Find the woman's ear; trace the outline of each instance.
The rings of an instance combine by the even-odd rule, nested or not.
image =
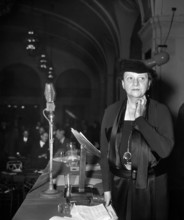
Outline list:
[[[125,81],[121,80],[122,87],[124,90],[124,82]]]
[[[149,80],[147,90],[149,90],[151,85],[151,80]]]

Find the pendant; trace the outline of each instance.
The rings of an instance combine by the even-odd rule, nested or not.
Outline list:
[[[125,152],[123,155],[123,160],[125,161],[124,166],[125,166],[127,170],[131,170],[131,153],[129,152]]]
[[[127,161],[131,159],[131,153],[129,152],[125,152],[123,155],[123,159],[127,160]]]
[[[131,170],[131,162],[127,162],[127,163],[123,165],[125,166],[127,170]]]

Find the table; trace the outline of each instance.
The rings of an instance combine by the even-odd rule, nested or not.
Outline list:
[[[56,198],[45,198],[41,196],[41,193],[48,189],[48,177],[47,173],[43,173],[38,179],[32,189],[27,195],[24,201],[14,216],[12,220],[45,220],[49,219],[54,216],[59,216],[58,209],[58,205],[59,203],[63,203],[65,202],[64,193],[63,195],[64,190],[64,186],[60,185],[57,185],[57,190],[61,193],[60,197]],[[101,171],[99,170],[87,169],[86,174],[87,177],[92,178],[101,178]],[[103,192],[101,183],[99,183],[97,187],[99,190],[100,195]],[[63,174],[65,171],[66,167],[62,166],[61,172],[58,176]],[[54,165],[58,166],[60,165],[56,164]],[[77,174],[77,171],[73,171],[76,172]]]

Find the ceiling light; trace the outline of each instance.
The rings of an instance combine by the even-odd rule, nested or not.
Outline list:
[[[33,30],[29,30],[26,38],[26,49],[28,53],[28,54],[32,56],[36,54],[36,52],[38,45],[39,41],[38,38]]]

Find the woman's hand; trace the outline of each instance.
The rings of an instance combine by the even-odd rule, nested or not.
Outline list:
[[[141,116],[143,116],[146,109],[146,105],[147,101],[146,96],[144,96],[138,100],[136,104],[135,117],[135,119]]]
[[[105,206],[109,206],[111,202],[111,191],[108,191],[104,192],[104,194]]]

